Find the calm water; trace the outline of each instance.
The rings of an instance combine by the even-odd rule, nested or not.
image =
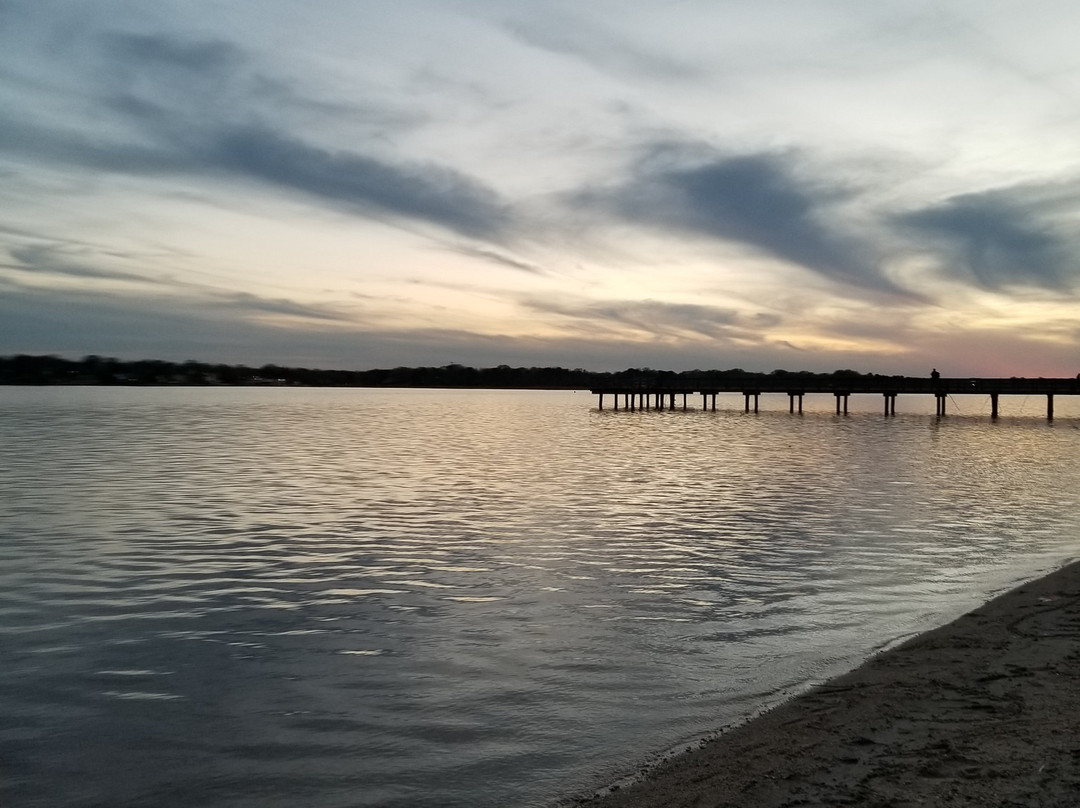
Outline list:
[[[788,415],[786,397],[764,397],[761,414],[743,414],[738,396],[722,412],[601,413],[588,393],[265,389],[0,388],[0,804],[7,806],[471,806],[536,806],[613,781],[635,765],[847,668],[892,639],[942,623],[1004,586],[1079,554],[1080,430],[1077,403],[1059,398],[1055,423],[1043,420],[1044,400],[1002,399],[1003,419],[989,423],[986,402],[958,398],[945,420],[932,416],[933,399],[899,398],[897,418],[879,415],[880,397],[854,398],[850,417],[832,415],[832,397],[808,397],[806,415]]]

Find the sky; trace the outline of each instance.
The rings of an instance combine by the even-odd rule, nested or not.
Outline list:
[[[1061,0],[782,0],[305,0],[0,0],[0,354],[88,355],[350,369],[446,364],[623,368],[854,371],[917,375],[1074,376],[1080,366],[1080,4]]]

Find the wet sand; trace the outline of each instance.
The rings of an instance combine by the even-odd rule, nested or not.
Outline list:
[[[818,687],[693,751],[668,761],[640,783],[579,803],[590,808],[779,808],[783,806],[969,806],[983,808],[1009,806],[1080,806],[1080,563],[1074,563],[1043,578],[1018,587],[948,625],[922,635],[872,659],[854,671]]]

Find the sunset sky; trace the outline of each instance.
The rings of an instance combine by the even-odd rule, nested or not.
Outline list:
[[[631,367],[835,370],[911,374],[1073,376],[1080,366],[1080,3],[859,0],[565,0],[216,0],[0,0],[0,354],[47,353],[360,369],[406,365],[558,365],[604,371]]]

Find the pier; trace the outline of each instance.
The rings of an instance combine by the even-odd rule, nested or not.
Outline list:
[[[1000,396],[1044,396],[1046,400],[1046,419],[1054,419],[1054,397],[1060,395],[1080,395],[1080,378],[934,378],[891,376],[749,376],[718,376],[693,385],[670,386],[646,381],[629,385],[593,388],[591,392],[599,397],[599,410],[605,409],[605,399],[610,396],[613,410],[645,410],[689,410],[691,397],[701,396],[701,409],[716,411],[717,396],[722,393],[738,393],[744,397],[744,412],[758,412],[762,394],[783,394],[789,397],[789,413],[803,413],[803,397],[808,394],[825,394],[834,396],[836,415],[848,415],[849,396],[856,394],[874,394],[882,396],[884,416],[896,415],[896,397],[903,394],[932,395],[936,401],[936,416],[947,415],[947,401],[956,395],[989,397],[992,419],[999,418]]]

